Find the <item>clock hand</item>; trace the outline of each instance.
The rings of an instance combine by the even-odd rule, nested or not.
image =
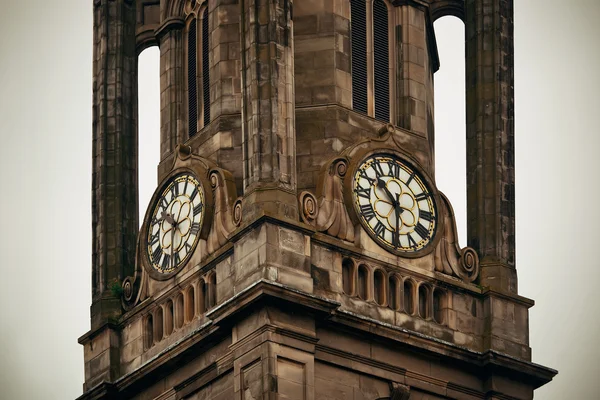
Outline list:
[[[387,187],[386,183],[379,177],[377,179],[377,185],[379,188],[384,190],[391,201],[395,209],[399,207],[399,206],[398,202],[394,199],[394,197]]]

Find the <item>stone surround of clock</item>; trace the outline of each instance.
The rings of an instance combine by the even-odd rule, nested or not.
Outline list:
[[[532,399],[534,389],[550,381],[557,371],[532,363],[528,334],[528,310],[534,302],[518,295],[514,251],[514,162],[512,2],[479,0],[94,0],[94,122],[93,229],[91,330],[80,338],[85,360],[84,399],[468,399]],[[459,247],[452,205],[435,185],[433,76],[439,65],[432,22],[443,15],[458,15],[466,24],[467,63],[468,247]],[[157,44],[161,51],[161,161],[158,167],[158,188],[137,231],[137,149],[136,92],[136,58],[141,49]]]

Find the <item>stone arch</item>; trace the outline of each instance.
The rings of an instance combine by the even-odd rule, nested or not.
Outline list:
[[[438,19],[445,16],[454,16],[460,18],[464,23],[465,15],[464,0],[438,0],[430,3],[430,14],[432,22],[434,22]]]

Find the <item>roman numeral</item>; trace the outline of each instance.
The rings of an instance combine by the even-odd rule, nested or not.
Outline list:
[[[415,196],[415,199],[418,201],[424,200],[430,197],[432,195],[428,192],[423,192]]]
[[[151,247],[159,241],[159,238],[160,230],[155,233],[157,234],[152,234],[150,238],[150,245]]]
[[[383,235],[385,231],[386,230],[384,225],[379,221],[378,221],[376,225],[373,229],[374,229],[374,233],[378,236],[384,237],[383,236]]]
[[[419,209],[419,219],[422,219],[426,221],[431,222],[433,219],[433,215],[431,212],[424,210]]]
[[[360,211],[362,215],[367,221],[367,222],[371,220],[371,219],[375,217],[375,213],[370,203],[365,205],[361,205],[360,207]]]
[[[190,232],[191,234],[196,235],[199,233],[200,229],[200,224],[196,222],[195,222],[191,224]]]
[[[173,186],[172,186],[170,190],[173,197],[174,198],[178,196],[179,194],[179,182],[175,182]]]
[[[181,262],[180,255],[179,257],[179,252],[175,252],[173,256],[173,265],[176,266]]]
[[[417,245],[417,243],[411,235],[410,234],[408,235],[407,236],[409,244],[409,246],[415,248]]]
[[[392,162],[388,162],[389,174],[397,179],[399,179],[401,170],[400,166]]]
[[[193,212],[194,216],[195,216],[201,213],[203,209],[203,205],[204,204],[200,203],[194,207]]]
[[[411,182],[414,178],[415,174],[414,170],[409,177],[410,178],[406,181],[406,185],[409,186]]]
[[[162,250],[161,246],[157,246],[157,248],[153,251],[152,256],[152,261],[154,264],[158,264],[163,253]]]
[[[162,196],[160,203],[160,207],[164,209],[167,209],[169,204],[164,196],[163,198]]]
[[[194,188],[190,196],[190,201],[193,202],[195,198],[198,193],[198,191],[197,187],[194,187]]]
[[[186,179],[184,186],[183,193],[185,194],[187,191],[188,180]]]
[[[165,254],[163,259],[162,260],[161,265],[161,269],[163,270],[167,269],[170,265],[170,258],[171,258],[169,254]]]
[[[418,223],[416,227],[415,226],[415,231],[421,238],[426,239],[429,237],[429,233],[428,229],[424,227],[421,223]]]
[[[359,186],[358,186],[355,191],[358,196],[361,197],[368,199],[370,199],[370,194],[371,188],[363,188]]]
[[[380,177],[385,175],[382,168],[381,164],[378,162],[374,162],[372,165],[377,177]]]
[[[192,247],[188,242],[185,242],[185,247],[186,253],[189,253],[191,251]]]
[[[393,233],[392,231],[392,245],[395,247],[399,247],[400,245],[400,236],[398,231],[394,231]]]

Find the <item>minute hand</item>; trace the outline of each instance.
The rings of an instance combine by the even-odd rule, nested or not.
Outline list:
[[[393,207],[397,210],[395,211],[398,212],[398,210],[401,214],[403,210],[399,207],[399,203],[395,200],[395,196],[391,193],[387,187],[386,183],[380,178],[378,178],[377,182],[377,186],[384,190],[392,203]]]

